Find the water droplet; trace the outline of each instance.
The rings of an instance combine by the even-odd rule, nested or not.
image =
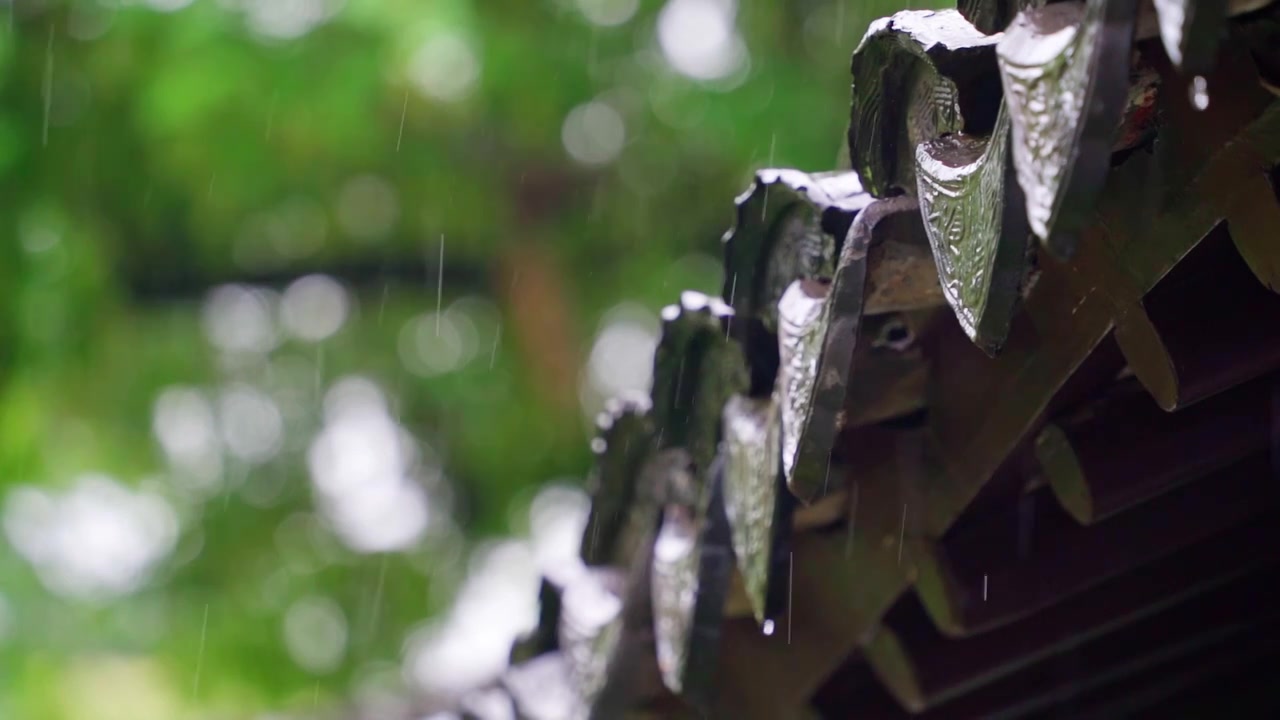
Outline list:
[[[775,624],[773,620],[769,619],[764,621],[762,629],[764,635],[768,636],[772,636],[774,632],[775,628]]]
[[[1203,111],[1207,109],[1209,105],[1209,96],[1207,90],[1207,80],[1202,76],[1196,75],[1193,80],[1190,89],[1190,97],[1192,105],[1199,111]]]

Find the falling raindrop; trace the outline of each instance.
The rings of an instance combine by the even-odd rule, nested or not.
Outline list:
[[[1190,97],[1193,107],[1200,111],[1206,110],[1209,105],[1209,95],[1207,89],[1207,81],[1203,76],[1197,75],[1194,78],[1190,87]]]
[[[192,698],[194,700],[198,699],[199,692],[200,678],[207,635],[207,630],[209,610],[209,603],[206,603],[204,610],[200,636],[199,647],[194,675]]]
[[[378,578],[373,593],[373,599],[369,611],[369,618],[365,635],[366,641],[373,639],[376,635],[381,613],[382,600],[386,579],[388,564],[388,556],[383,554],[379,569]]]
[[[776,146],[776,131],[771,134],[771,140],[768,167],[772,168],[774,163]],[[761,219],[763,222],[766,218],[768,205],[770,185],[766,185],[762,204]]]
[[[96,40],[104,35],[111,26],[115,12],[114,8],[105,7],[106,3],[73,3],[68,10],[66,22],[66,32],[69,37],[84,42]],[[9,2],[11,9],[15,2]]]
[[[500,322],[496,327],[495,335],[491,353],[489,368],[493,370],[496,360],[496,353],[497,353],[501,337],[502,327]]]
[[[285,648],[294,662],[305,671],[318,675],[330,673],[339,667],[347,650],[349,632],[346,617],[341,607],[335,601],[319,596],[308,596],[293,602],[283,617],[282,632]]]
[[[678,408],[681,396],[681,391],[683,382],[685,375],[685,357],[682,357],[680,363],[677,374],[677,380],[673,403],[673,409]]]
[[[436,334],[438,337],[440,330],[440,325],[443,285],[443,272],[445,241],[445,237],[443,232],[440,237],[439,256],[437,266],[438,273],[437,282],[437,300],[436,323]]]
[[[400,150],[403,136],[405,121],[407,114],[407,108],[409,97],[409,93],[406,89],[403,103],[396,148],[397,154]]]
[[[52,92],[54,65],[53,47],[55,27],[51,24],[49,30],[43,86],[43,105],[42,146],[48,145],[50,111],[52,106]]]
[[[837,17],[836,21],[837,37],[837,43],[839,47],[844,48],[844,24],[845,4],[844,0],[837,0]]]
[[[400,218],[400,205],[396,187],[382,177],[372,174],[362,174],[348,179],[340,189],[335,210],[339,226],[352,238],[363,241],[377,240],[387,236]]]
[[[324,362],[324,349],[321,345],[316,347],[316,359],[314,375],[313,394],[319,400],[323,394]]]
[[[237,383],[228,387],[220,393],[217,404],[217,412],[223,444],[232,455],[245,462],[254,465],[265,463],[277,455],[282,447],[284,426],[284,418],[278,405],[271,397],[257,388],[244,384]]]
[[[731,286],[727,300],[728,304],[731,306],[733,305],[736,293],[737,276],[736,272],[732,277],[731,282]],[[725,329],[725,336],[726,340],[729,339],[732,328],[733,315],[731,315],[726,318]]]
[[[447,103],[453,103],[465,99],[475,87],[481,76],[481,64],[479,56],[469,40],[459,35],[448,32],[442,32],[431,37],[416,50],[410,60],[407,69],[408,78],[418,92],[429,98]]]
[[[297,338],[309,342],[317,342],[333,335],[343,326],[349,313],[350,302],[345,289],[334,279],[326,275],[314,274],[302,277],[290,284],[284,293],[280,305],[281,325]]]
[[[274,121],[274,117],[279,96],[279,92],[278,89],[273,92],[271,103],[269,107],[266,124],[265,137],[265,142],[270,142]]]
[[[900,536],[898,546],[897,562],[900,566],[901,561],[903,544],[905,537],[905,523],[907,510],[907,506],[905,503],[904,506],[900,528]]]

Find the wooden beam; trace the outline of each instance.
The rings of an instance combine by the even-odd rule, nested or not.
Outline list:
[[[1027,300],[1026,312],[1014,317],[1008,342],[1000,356],[990,359],[972,345],[953,323],[938,322],[923,343],[930,368],[928,396],[928,420],[946,467],[936,481],[925,485],[926,535],[940,537],[1028,434],[1038,429],[1041,418],[1055,396],[1110,332],[1112,304],[1098,289],[1099,269],[1105,269],[1101,241],[1086,241],[1070,266],[1046,259],[1035,290]]]
[[[889,613],[865,649],[866,659],[876,674],[902,705],[913,712],[936,706],[1035,663],[1236,579],[1261,567],[1274,565],[1280,561],[1274,554],[1256,552],[1257,548],[1270,547],[1280,541],[1278,518],[1272,514],[1250,524],[1230,530],[1158,562],[1137,573],[1121,575],[1033,615],[994,630],[964,638],[949,638],[937,631],[915,593],[906,594]]]
[[[1277,164],[1268,170],[1260,170],[1240,186],[1228,203],[1225,212],[1231,236],[1237,250],[1259,282],[1273,293],[1280,293],[1280,244],[1275,242],[1275,228],[1280,227],[1280,158],[1276,158]]]
[[[919,221],[904,218],[886,221],[882,218],[877,222],[885,222],[885,227],[875,232],[867,251],[867,271],[863,302],[864,315],[873,315],[923,310],[946,305],[946,300],[941,287],[931,247]]]
[[[1257,659],[1275,657],[1276,642],[1280,639],[1280,611],[1276,611],[1277,586],[1267,573],[1239,578],[1210,592],[1165,609],[1117,631],[1079,643],[990,684],[923,711],[915,712],[905,709],[879,687],[869,687],[857,696],[858,717],[870,720],[943,720],[956,717],[1013,718],[1056,716],[1064,712],[1073,717],[1096,717],[1081,710],[1096,700],[1112,699],[1111,708],[1125,708],[1131,713],[1159,701],[1162,682],[1182,675],[1190,684],[1211,675],[1236,670]],[[1123,702],[1114,704],[1117,694]],[[1233,662],[1218,663],[1225,657]],[[1168,717],[1158,713],[1151,717]]]
[[[1143,718],[1196,717],[1280,717],[1280,695],[1275,692],[1275,677],[1280,668],[1274,629],[1271,634],[1256,634],[1207,659],[1195,655],[1163,666],[1155,673],[1149,673],[1146,681],[1114,686],[1074,704],[1073,709],[1082,717],[1135,717],[1135,710],[1141,709]]]
[[[1260,285],[1233,247],[1226,226],[1219,224],[1191,254],[1135,305],[1116,319],[1116,338],[1133,371],[1161,407],[1170,410],[1189,405],[1263,375],[1280,364],[1280,296]]]
[[[1237,129],[1263,114],[1276,98],[1275,91],[1268,91],[1262,74],[1268,71],[1267,64],[1280,62],[1275,42],[1280,35],[1280,6],[1273,6],[1270,17],[1257,18],[1245,25],[1233,24],[1228,35],[1230,43],[1204,80],[1206,108],[1197,106],[1194,93],[1168,92],[1161,99],[1161,112],[1164,117],[1161,136],[1178,151],[1165,156],[1162,169],[1177,180],[1194,177],[1223,145],[1232,142]],[[1280,201],[1277,197],[1277,169],[1280,165],[1280,152],[1275,149],[1274,129],[1268,135],[1265,129],[1252,150],[1254,157],[1233,180],[1231,193],[1211,193],[1204,209],[1212,213],[1203,226],[1206,231],[1217,221],[1226,220],[1237,249],[1260,282],[1275,292],[1280,286],[1280,252],[1273,241],[1273,229],[1280,220]],[[1165,87],[1175,87],[1187,81],[1162,54],[1147,55]]]
[[[727,631],[720,655],[722,663],[720,717],[792,717],[868,637],[904,589],[915,579],[913,559],[902,541],[918,536],[924,511],[917,488],[930,476],[922,464],[929,454],[926,435],[918,428],[886,432],[856,450],[853,464],[834,464],[832,474],[841,473],[848,495],[846,523],[795,535],[793,539],[789,611],[770,637],[759,632]]]
[[[832,493],[811,505],[793,507],[790,534],[830,529],[846,521],[849,515],[849,494],[845,491]],[[752,602],[747,596],[746,584],[740,570],[731,579],[729,594],[725,601],[724,618],[729,619],[751,617],[754,613]],[[783,574],[778,577],[777,589],[782,590],[782,597],[785,598],[786,588],[785,568],[789,568],[790,540],[788,539],[783,553],[778,545],[779,562],[785,561]],[[836,471],[843,473],[843,467],[837,464]],[[771,585],[770,592],[776,588]]]
[[[910,414],[924,409],[928,371],[919,339],[933,312],[895,313],[864,318],[853,357],[841,415],[837,419],[837,426],[842,432]]]
[[[1157,672],[1172,661],[1195,656],[1220,657],[1259,645],[1274,644],[1280,625],[1277,586],[1268,572],[1242,578],[1116,631],[1080,645],[1062,655],[1048,659],[976,691],[960,697],[918,717],[931,719],[961,717],[1013,718],[1062,705],[1083,694],[1152,671]]]
[[[1072,416],[1047,426],[1038,437],[1036,455],[1056,497],[1076,521],[1086,525],[1105,520],[1188,482],[1267,448],[1273,435],[1280,427],[1272,417],[1272,395],[1280,386],[1280,378],[1267,377],[1223,394],[1213,396],[1193,407],[1176,413],[1163,412],[1143,389],[1128,384]]]
[[[845,531],[810,533],[795,537],[790,578],[791,603],[789,613],[777,623],[771,635],[766,635],[748,619],[727,621],[720,653],[720,703],[714,716],[753,719],[803,717],[810,697],[828,676],[840,666],[904,586],[893,548],[860,541],[850,544]],[[879,594],[892,591],[887,599]]]
[[[1005,625],[1055,604],[1118,574],[1133,571],[1269,510],[1276,505],[1270,460],[1265,452],[1138,506],[1109,522],[1089,527],[1079,526],[1044,489],[1028,495],[1002,517],[979,517],[966,520],[939,542],[924,541],[916,554],[919,594],[939,630],[950,637],[963,637]]]

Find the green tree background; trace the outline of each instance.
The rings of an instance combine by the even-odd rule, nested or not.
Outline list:
[[[834,168],[847,120],[849,55],[870,20],[902,7],[900,0],[194,0],[0,0],[0,483],[4,530],[0,551],[0,717],[60,720],[380,716],[433,706],[471,677],[453,666],[448,626],[471,610],[496,616],[491,645],[536,609],[536,570],[567,547],[582,506],[592,420],[608,392],[643,388],[660,308],[685,288],[719,292],[719,237],[732,221],[732,200],[759,167]]]

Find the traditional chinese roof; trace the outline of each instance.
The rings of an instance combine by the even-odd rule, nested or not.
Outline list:
[[[520,717],[930,718],[1212,714],[1232,717],[1278,698],[1268,689],[1280,664],[1280,550],[1280,5],[1183,0],[1038,3],[962,0],[959,12],[909,11],[875,22],[854,53],[848,171],[762,170],[737,202],[737,222],[725,237],[724,298],[687,293],[665,311],[651,397],[618,401],[601,418],[582,571],[544,589],[544,625],[514,652],[512,670],[490,692]]]

